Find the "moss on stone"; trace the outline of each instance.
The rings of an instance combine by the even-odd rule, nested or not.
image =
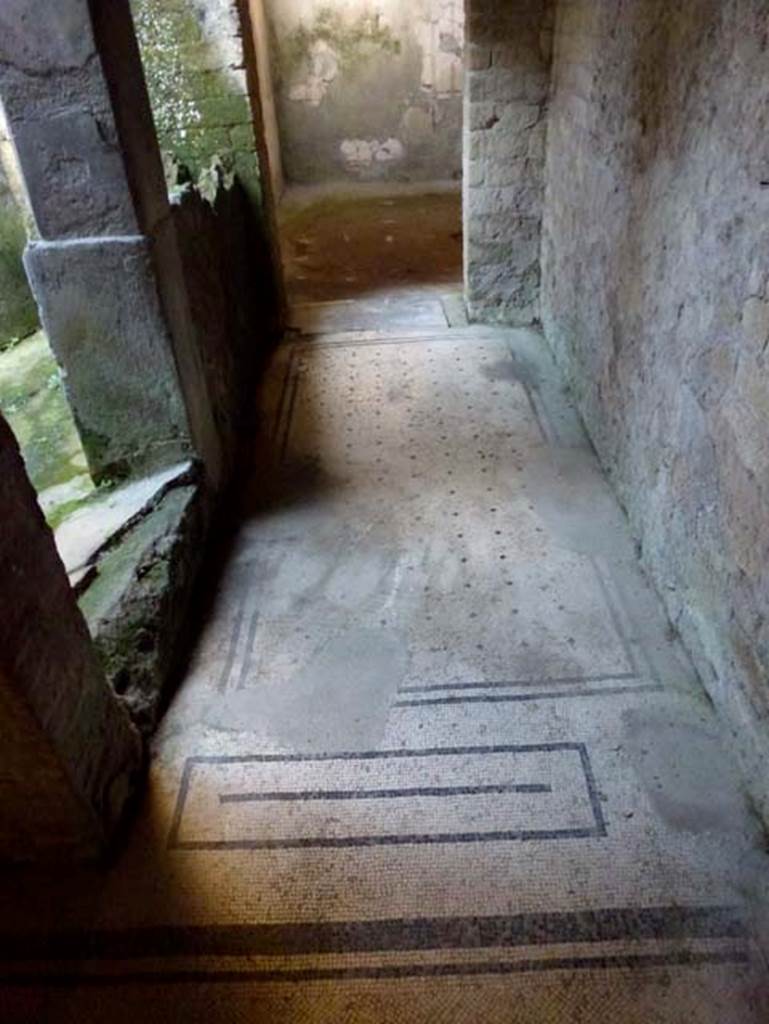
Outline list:
[[[171,191],[179,184],[179,166],[185,168],[193,184],[197,184],[201,176],[208,174],[213,163],[220,163],[227,172],[236,168],[255,204],[260,204],[259,171],[249,103],[244,84],[239,89],[231,79],[244,75],[241,68],[226,66],[226,59],[218,51],[217,42],[207,38],[203,24],[189,0],[132,0],[132,6],[160,148],[172,159],[166,161]],[[237,148],[229,134],[237,128]],[[228,44],[229,38],[225,36],[219,43]]]
[[[156,723],[164,685],[177,655],[178,645],[193,581],[201,555],[205,518],[201,493],[194,484],[173,488],[98,558],[95,574],[78,599],[106,674],[115,690],[124,700],[137,726],[145,732],[151,732]]]
[[[101,490],[95,490],[91,478],[85,473],[72,478],[72,492],[78,495],[74,497],[55,503],[46,512],[46,520],[48,524],[54,531],[71,515],[87,504],[97,496],[102,497]],[[78,494],[78,488],[83,488]]]
[[[95,481],[101,486],[108,486],[114,482],[125,480],[130,476],[132,467],[130,462],[125,458],[118,458],[110,457],[110,452],[114,446],[114,439],[87,427],[78,416],[75,421],[77,430],[84,449],[90,457],[90,464],[98,469],[93,470]]]
[[[93,489],[83,448],[64,391],[59,368],[42,331],[37,333],[0,353],[0,408],[8,421],[19,443],[30,480],[37,491],[48,520],[53,524],[60,522],[66,509],[73,510]]]
[[[25,273],[22,261],[22,255],[26,242],[26,232],[22,212],[8,199],[0,194],[0,351],[35,331],[38,325],[38,312]]]

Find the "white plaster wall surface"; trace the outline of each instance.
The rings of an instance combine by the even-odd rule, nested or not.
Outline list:
[[[447,96],[460,92],[462,87],[464,32],[464,0],[433,0],[420,14],[416,23],[416,34],[422,48],[422,86],[427,89],[434,89],[439,96]]]
[[[287,179],[304,183],[345,178],[458,179],[461,173],[461,98],[463,71],[464,0],[334,0],[268,0],[266,5],[272,29],[274,81]]]
[[[671,617],[693,654],[708,691],[729,722],[765,811],[769,808],[769,503],[769,101],[769,13],[765,0],[695,0],[680,6],[657,0],[565,0],[559,4],[555,42],[554,84],[549,131],[543,260],[543,306],[545,329],[570,379],[601,459],[611,472]]]
[[[339,74],[339,59],[335,50],[323,39],[315,41],[310,45],[305,66],[290,80],[288,96],[290,100],[306,102],[313,106],[319,106],[331,84]]]

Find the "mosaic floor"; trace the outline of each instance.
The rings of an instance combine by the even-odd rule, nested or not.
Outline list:
[[[755,909],[769,877],[765,852],[707,702],[637,565],[630,536],[538,335],[532,332],[455,327],[438,301],[410,327],[389,323],[365,303],[304,308],[305,332],[280,348],[263,396],[264,434],[236,534],[188,673],[156,739],[148,796],[120,861],[99,875],[85,872],[66,886],[21,875],[0,893],[1,1021],[268,1021],[276,1024],[495,1023],[759,1024],[769,1019],[766,965],[754,933]]]

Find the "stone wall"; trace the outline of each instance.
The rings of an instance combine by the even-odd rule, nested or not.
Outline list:
[[[0,579],[5,583],[0,598],[0,719],[3,741],[0,763],[0,860],[76,859],[98,855],[115,828],[135,787],[143,761],[140,739],[100,670],[84,620],[79,612],[50,532],[44,521],[12,433],[0,415]]]
[[[261,202],[260,178],[244,58],[240,17],[236,0],[130,0],[160,147],[169,162],[172,158],[187,167],[195,181],[206,177],[212,162],[222,163],[236,172],[246,188]]]
[[[27,0],[5,0],[0,7],[0,92],[38,236],[25,248],[24,261],[46,332],[63,374],[65,387],[95,480],[135,472],[194,449],[204,461],[213,481],[221,476],[221,458],[188,310],[176,240],[171,230],[167,194],[127,0],[89,6],[85,0],[47,0],[37,18],[30,17]]]
[[[277,230],[274,220],[275,189],[283,188],[279,166],[271,174],[270,159],[280,160],[275,148],[271,92],[262,96],[264,76],[255,65],[263,41],[256,38],[257,30],[264,31],[260,0],[130,0],[157,135],[172,192],[178,181],[191,179],[200,193],[214,203],[222,176],[235,177],[250,202],[257,229],[251,233],[251,267],[262,279],[260,320],[268,333],[281,317],[282,287],[280,282]]]
[[[543,258],[543,307],[546,332],[570,381],[596,447],[627,508],[647,565],[712,697],[735,736],[764,812],[769,812],[769,400],[769,77],[767,73],[769,22],[765,0],[690,0],[685,5],[656,0],[561,0],[556,25]]]
[[[464,129],[464,163],[465,276],[468,309],[472,319],[527,324],[539,318],[540,248],[543,195],[547,100],[551,42],[551,3],[547,0],[471,0],[468,7],[467,41],[468,45]]]
[[[462,57],[464,38],[464,0],[265,0],[271,31],[271,52],[285,176],[288,182],[307,183],[349,179],[410,181],[459,179],[461,172],[461,123]]]
[[[231,460],[235,459],[247,420],[253,416],[253,397],[258,375],[276,337],[269,329],[263,312],[275,305],[270,281],[260,274],[253,258],[260,244],[260,226],[242,186],[235,180],[222,181],[210,201],[191,188],[184,190],[172,204],[173,216],[181,246],[183,267],[190,297],[191,310],[201,341],[201,353],[218,433]],[[256,328],[260,329],[262,345],[255,344]]]

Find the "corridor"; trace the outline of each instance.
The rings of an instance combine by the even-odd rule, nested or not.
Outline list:
[[[769,131],[767,0],[634,0],[110,0],[3,0],[0,9],[0,341],[6,372],[0,408],[0,1024],[768,1024],[769,1013]]]
[[[272,1024],[578,1022],[744,1024],[768,1020],[766,973],[756,941],[767,877],[763,838],[722,748],[715,716],[638,566],[624,517],[604,480],[540,336],[535,331],[450,325],[453,293],[434,290],[393,294],[378,313],[366,299],[304,305],[301,324],[278,350],[261,397],[262,427],[241,512],[192,662],[155,739],[148,793],[123,855],[97,882],[88,868],[66,886],[22,874],[1,896],[3,1021],[264,1021]]]

